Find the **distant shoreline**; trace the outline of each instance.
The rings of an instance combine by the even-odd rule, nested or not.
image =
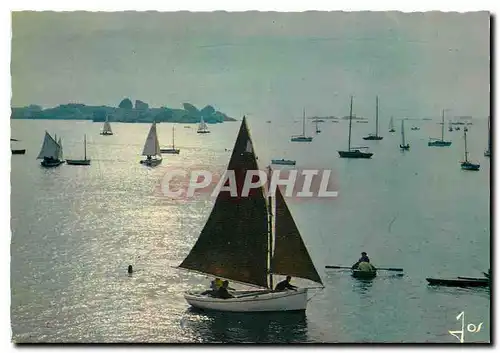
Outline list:
[[[23,107],[11,107],[11,119],[52,120],[90,120],[94,122],[103,122],[107,120],[111,123],[115,122],[132,123],[151,123],[154,121],[159,122],[186,123],[184,124],[198,123],[203,119],[207,124],[222,123],[228,121],[238,121],[228,116],[210,105],[200,109],[189,103],[183,103],[183,108],[170,108],[165,106],[158,108],[150,108],[148,104],[136,99],[135,107],[131,100],[127,98],[120,102],[119,107],[101,106],[90,106],[79,103],[72,103],[60,105],[56,107],[44,109],[37,105],[31,105]]]
[[[89,121],[93,123],[102,123],[105,121],[98,121],[91,119],[86,119],[64,118],[50,118],[42,117],[44,118],[26,117],[17,117],[15,118],[11,118],[11,120],[51,120],[78,121],[78,122],[85,121]],[[148,124],[153,123],[148,121],[111,121],[110,119],[110,123],[115,123],[138,124]],[[184,124],[188,125],[189,124],[199,124],[199,121],[192,122],[178,121],[156,121],[157,124],[163,123],[167,123]],[[227,120],[223,122],[235,122],[239,120],[231,118],[234,120]],[[208,121],[207,124],[216,124],[219,122],[213,123]]]

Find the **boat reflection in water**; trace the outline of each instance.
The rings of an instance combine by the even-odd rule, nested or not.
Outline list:
[[[182,326],[184,330],[188,330],[187,335],[194,336],[198,336],[197,342],[203,343],[301,343],[308,342],[307,331],[307,319],[304,311],[282,313],[278,312],[241,313],[229,312],[207,311],[191,307],[186,311]]]

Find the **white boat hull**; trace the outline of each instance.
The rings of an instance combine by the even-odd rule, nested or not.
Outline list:
[[[204,291],[192,292],[188,292],[184,295],[187,302],[192,306],[199,309],[232,312],[267,312],[290,311],[302,311],[306,309],[307,303],[307,288],[300,288],[296,290],[289,290],[281,292],[259,291],[231,291],[235,298],[224,299],[216,298],[200,294]]]

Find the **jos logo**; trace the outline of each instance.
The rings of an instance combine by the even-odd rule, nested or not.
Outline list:
[[[465,335],[464,324],[465,326],[465,314],[466,313],[462,312],[456,317],[457,321],[461,319],[461,330],[451,331],[449,331],[450,334],[457,338],[460,342],[460,343],[464,343]],[[481,328],[483,324],[482,322],[478,324],[468,323],[466,327],[467,328],[467,332],[473,333],[477,333],[481,331]]]

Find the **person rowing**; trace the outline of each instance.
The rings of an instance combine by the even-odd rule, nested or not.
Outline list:
[[[361,257],[352,267],[353,270],[368,271],[375,271],[376,269],[370,262],[370,260],[366,252],[361,252]]]

